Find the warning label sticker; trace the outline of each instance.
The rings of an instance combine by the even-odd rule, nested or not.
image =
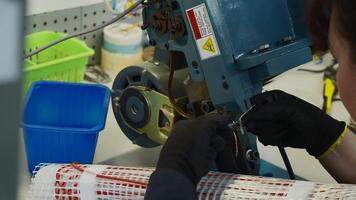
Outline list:
[[[205,4],[200,5],[186,11],[191,27],[192,31],[194,35],[197,46],[202,60],[204,60],[220,55],[220,51],[211,23]]]
[[[203,46],[203,49],[207,51],[209,51],[213,53],[217,52],[216,51],[214,43],[211,37],[210,36]]]

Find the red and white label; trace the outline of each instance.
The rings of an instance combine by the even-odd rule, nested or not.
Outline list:
[[[202,4],[197,6],[193,8],[187,10],[186,13],[189,20],[192,31],[194,35],[197,46],[202,60],[204,60],[220,55],[220,51],[210,19],[207,9],[204,3]]]

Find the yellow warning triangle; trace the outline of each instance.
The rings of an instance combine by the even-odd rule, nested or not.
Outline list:
[[[203,49],[210,52],[215,53],[216,51],[213,41],[211,37],[210,36],[203,46]]]

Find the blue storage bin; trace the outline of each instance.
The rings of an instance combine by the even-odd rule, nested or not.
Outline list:
[[[79,162],[85,164],[91,164],[94,156],[99,131],[104,130],[110,97],[110,91],[107,87],[99,85],[75,83],[71,83],[47,81],[40,81],[33,84],[28,92],[25,100],[22,123],[28,164],[31,173],[39,163],[66,163]]]

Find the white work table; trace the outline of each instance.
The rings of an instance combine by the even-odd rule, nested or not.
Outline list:
[[[106,125],[105,129],[100,133],[95,156],[94,163],[127,166],[155,166],[161,148],[145,149],[135,145],[123,134],[118,125],[113,114],[110,103]],[[323,90],[322,73],[316,74],[299,71],[293,69],[280,76],[274,81],[264,88],[267,90],[280,89],[304,99],[320,107],[322,104],[322,94]],[[324,170],[317,160],[308,155],[305,150],[286,149],[295,172],[299,176],[311,181],[322,182],[334,182],[330,175]],[[19,194],[18,199],[26,199],[26,194],[28,190],[30,181],[30,176],[27,170],[27,164],[25,158],[25,154],[22,136],[20,142],[19,171]],[[273,147],[266,147],[259,143],[258,146],[261,158],[279,167],[285,169],[283,162],[277,148]],[[337,102],[333,104],[332,116],[340,120],[349,121],[349,116],[341,102]],[[330,62],[328,57],[322,65],[317,65],[312,62],[300,67],[311,69],[320,69]]]

